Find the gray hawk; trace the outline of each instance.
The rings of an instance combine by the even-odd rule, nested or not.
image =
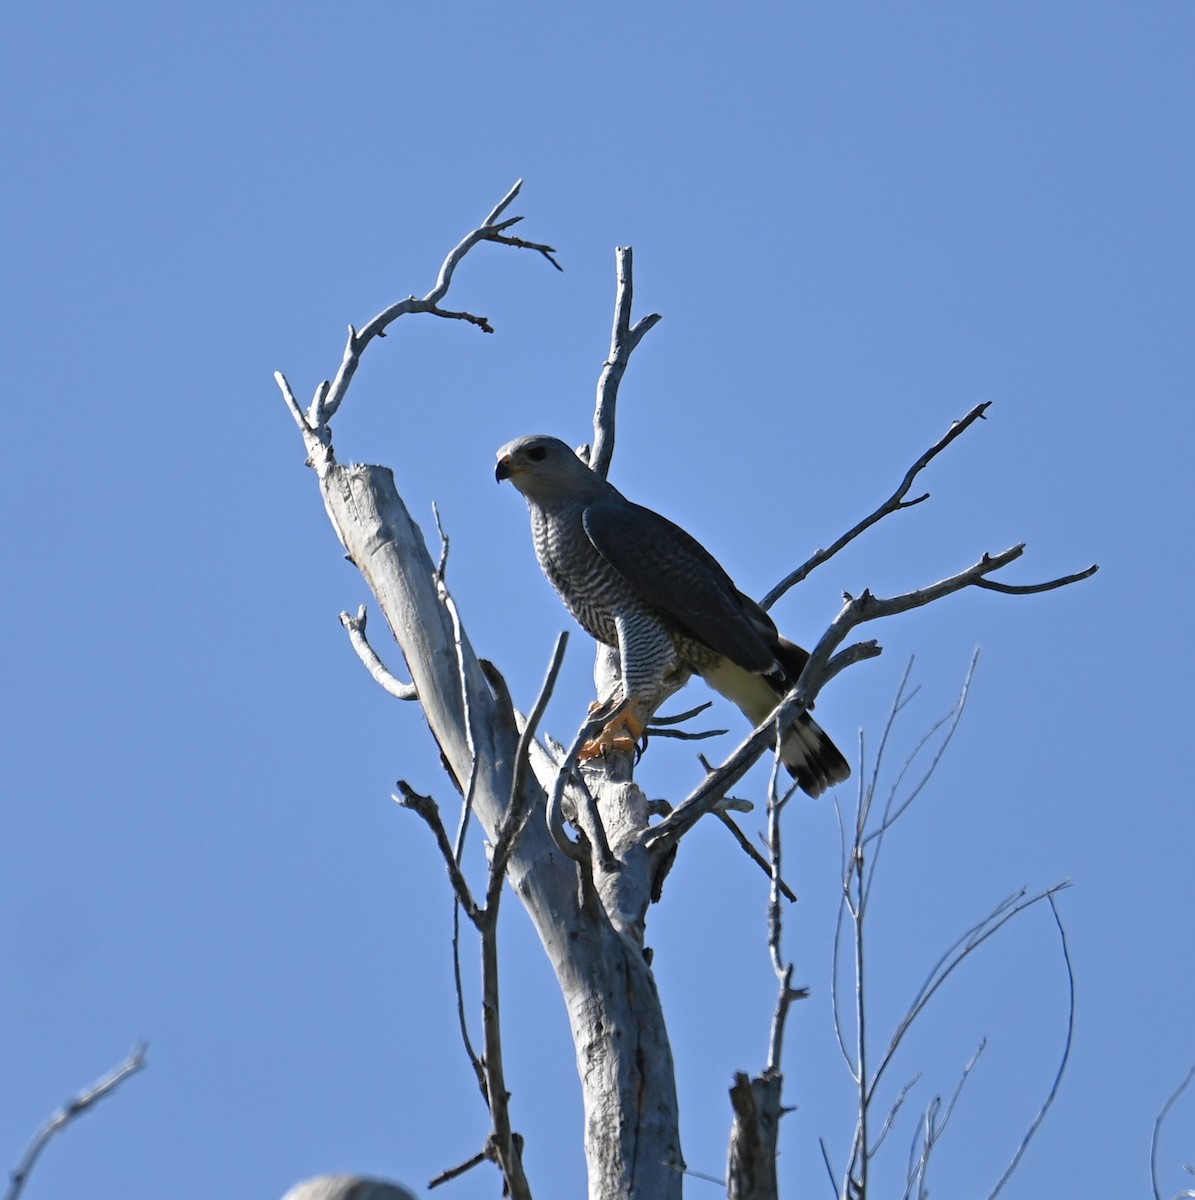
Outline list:
[[[628,501],[615,487],[591,470],[565,442],[551,436],[533,435],[513,440],[498,451],[496,479],[509,479],[528,502],[536,554],[542,570],[580,625],[594,638],[618,650],[621,666],[620,688],[608,701],[615,713],[601,734],[582,749],[584,758],[635,746],[662,695],[689,673],[699,674],[758,726],[796,682],[809,653],[780,636],[770,617],[749,597],[740,592],[718,562],[689,534],[656,512]],[[804,792],[814,797],[850,776],[849,764],[808,713],[801,715],[781,746],[781,758]]]

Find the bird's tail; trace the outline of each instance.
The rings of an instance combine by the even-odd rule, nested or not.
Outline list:
[[[777,657],[782,669],[769,676],[753,674],[723,659],[701,672],[707,683],[737,706],[756,726],[766,719],[796,680],[808,656],[801,648],[780,639],[782,644]],[[834,743],[808,713],[802,713],[794,724],[781,746],[781,759],[802,790],[814,798],[849,777],[851,768]]]
[[[850,776],[850,766],[833,742],[808,713],[801,713],[781,747],[781,758],[786,768],[804,792],[815,798]]]

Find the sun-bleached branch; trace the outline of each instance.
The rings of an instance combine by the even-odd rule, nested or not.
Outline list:
[[[611,464],[615,439],[615,421],[618,389],[632,353],[645,335],[662,319],[660,314],[653,312],[631,325],[633,294],[633,250],[630,246],[616,248],[617,288],[610,351],[599,377],[593,425],[594,439],[587,458],[588,464],[600,477],[606,478]]]
[[[349,635],[350,643],[362,663],[377,683],[392,696],[401,700],[418,700],[418,694],[413,684],[404,683],[392,674],[374,650],[366,635],[367,614],[366,607],[362,604],[355,615],[342,611],[339,615],[340,622]]]
[[[440,305],[449,290],[456,269],[464,257],[479,243],[488,242],[536,251],[559,270],[552,247],[510,236],[507,231],[524,218],[516,217],[498,220],[521,190],[522,180],[518,180],[478,227],[465,236],[448,254],[440,267],[435,286],[422,298],[412,295],[387,307],[358,329],[350,324],[340,365],[333,379],[321,382],[308,409],[303,411],[289,383],[281,372],[275,372],[275,379],[308,447],[311,463],[319,468],[325,458],[331,456],[331,434],[328,424],[343,403],[364,351],[375,338],[384,336],[389,325],[401,317],[412,313],[424,313],[447,319],[464,321],[488,333],[494,331],[488,319],[470,312],[445,309]]]

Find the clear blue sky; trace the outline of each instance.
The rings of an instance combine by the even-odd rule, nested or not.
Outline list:
[[[416,1186],[480,1148],[485,1117],[455,1032],[448,948],[450,893],[423,826],[388,799],[396,777],[451,800],[421,715],[380,693],[351,654],[335,614],[368,598],[335,542],[271,371],[282,368],[304,397],[337,365],[346,326],[432,284],[441,256],[522,176],[525,235],[558,247],[563,275],[533,255],[483,247],[459,271],[452,303],[490,316],[497,333],[411,318],[371,349],[335,430],[341,458],[388,463],[425,530],[435,499],[453,541],[448,576],[478,652],[495,660],[527,706],[566,616],[534,565],[522,501],[492,480],[493,449],[532,430],[584,441],[608,339],[615,245],[635,246],[639,310],[663,312],[625,381],[614,481],[700,536],[755,595],[879,503],[918,454],[979,400],[991,413],[926,474],[933,500],[882,525],[777,606],[778,622],[796,640],[816,639],[846,590],[894,594],[1023,539],[1030,548],[1008,577],[1027,582],[1101,563],[1092,582],[1039,597],[965,594],[875,631],[887,649],[826,692],[818,716],[847,749],[875,733],[910,654],[921,689],[897,738],[905,748],[952,702],[975,644],[984,648],[969,711],[942,771],[894,839],[876,900],[874,1029],[886,1029],[945,944],[1014,887],[1074,879],[1062,902],[1079,988],[1073,1060],[1058,1103],[1005,1197],[1146,1195],[1149,1130],[1194,1056],[1188,679],[1195,254],[1195,6],[1182,2],[835,4],[459,4],[10,4],[2,20],[5,428],[0,845],[0,1167],[8,1169],[45,1115],[146,1037],[152,1066],[50,1147],[27,1197],[277,1197],[299,1177],[330,1170],[377,1172]],[[900,1174],[916,1108],[947,1092],[981,1036],[990,1037],[936,1164],[935,1195],[986,1195],[1049,1087],[1065,1021],[1065,982],[1046,913],[1005,932],[933,1006],[892,1083],[923,1073],[880,1169]],[[722,1173],[731,1072],[761,1067],[774,988],[763,939],[764,881],[718,828],[691,837],[648,928],[679,1065],[685,1149],[695,1171]],[[814,996],[792,1018],[782,1176],[791,1195],[827,1195],[816,1138],[843,1162],[851,1094],[828,1026],[828,956],[839,848],[832,804],[798,803],[787,824],[796,907],[787,944]],[[528,923],[512,901],[504,928],[508,1067],[531,1180],[542,1197],[582,1194],[579,1093],[562,1005]],[[590,696],[588,646],[576,635],[547,727],[571,735]],[[690,747],[652,746],[641,775],[652,794],[678,798],[699,774]],[[1170,1195],[1195,1152],[1195,1096],[1176,1110],[1161,1154]],[[499,1194],[488,1168],[440,1193],[456,1200]]]

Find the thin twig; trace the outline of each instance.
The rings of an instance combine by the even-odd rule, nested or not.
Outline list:
[[[778,737],[775,747],[768,796],[768,834],[771,881],[768,910],[768,946],[774,972],[779,982],[779,989],[771,1025],[765,1074],[777,1076],[781,1073],[783,1041],[789,1008],[793,1000],[808,996],[808,989],[793,989],[792,982],[794,963],[783,961],[781,943],[783,928],[782,908],[780,902],[782,883],[782,857],[781,814],[797,788],[795,781],[781,796],[779,789],[780,741]]]
[[[1158,1173],[1158,1156],[1160,1133],[1162,1125],[1172,1107],[1180,1098],[1195,1077],[1195,1065],[1193,1065],[1183,1080],[1164,1103],[1155,1121],[1151,1141],[1150,1166],[1152,1186],[1155,1200],[1163,1200]]]
[[[453,632],[453,643],[457,667],[464,728],[470,764],[467,782],[461,787],[463,801],[454,850],[458,865],[463,861],[464,847],[472,814],[482,757],[477,752],[477,739],[475,733],[475,717],[469,684],[471,676],[464,652],[465,637],[458,609],[440,573],[436,578],[438,599],[449,616]],[[444,542],[441,559],[441,573],[446,563],[447,546]]]
[[[1100,569],[1097,563],[1082,571],[1042,583],[1025,585],[1013,585],[990,580],[975,580],[975,586],[981,588],[1012,595],[1021,595],[1034,594],[1056,589],[1089,578]]]
[[[1019,914],[1042,901],[1050,901],[1053,895],[1069,886],[1069,881],[1064,881],[1027,897],[1025,888],[1005,899],[960,937],[938,960],[899,1023],[872,1079],[868,1092],[869,1100],[909,1029],[929,1001],[950,975],[981,945]]]
[[[919,1072],[903,1086],[891,1106],[879,1133],[876,1138],[871,1151],[873,1158],[882,1145],[895,1122],[900,1111],[913,1087],[920,1081],[921,1073]]]
[[[484,1042],[482,1065],[485,1075],[486,1092],[492,1123],[492,1133],[490,1142],[510,1196],[515,1200],[531,1200],[531,1191],[522,1166],[522,1140],[512,1129],[509,1104],[510,1096],[505,1083],[501,1028],[497,930],[498,905],[501,893],[500,881],[496,889],[491,879],[491,902],[487,907],[481,939],[482,959],[482,1018]]]
[[[566,830],[563,809],[563,796],[566,785],[574,770],[581,747],[588,738],[600,728],[603,722],[599,719],[595,719],[578,731],[573,743],[565,755],[557,771],[552,790],[549,795],[546,816],[549,833],[558,849],[573,861],[583,862],[585,858],[585,848],[580,842],[570,838]]]
[[[920,1141],[922,1146],[914,1163],[913,1156],[917,1149],[918,1140],[916,1134],[910,1150],[909,1163],[907,1167],[904,1200],[910,1200],[912,1185],[917,1184],[918,1200],[923,1200],[927,1195],[925,1181],[932,1152],[947,1127],[970,1074],[987,1045],[986,1038],[981,1040],[975,1052],[965,1066],[941,1120],[937,1120],[941,1108],[941,1096],[935,1096],[926,1109],[922,1120]]]
[[[395,782],[400,794],[391,797],[397,803],[413,812],[422,819],[432,832],[451,881],[456,902],[463,908],[470,921],[476,926],[481,918],[481,911],[471,895],[471,891],[461,869],[460,860],[451,843],[441,819],[438,806],[432,797],[418,793],[405,781],[401,779]]]
[[[75,1119],[111,1092],[125,1079],[146,1066],[146,1045],[140,1042],[125,1060],[102,1078],[66,1102],[55,1114],[50,1117],[34,1137],[11,1175],[9,1186],[5,1194],[5,1200],[18,1200],[41,1153],[53,1137],[61,1132]]]
[[[487,908],[497,901],[510,855],[532,809],[532,801],[538,792],[526,787],[529,751],[541,719],[554,690],[568,642],[568,632],[561,632],[558,636],[544,681],[538,696],[525,722],[518,742],[507,816],[497,839],[491,863],[489,888],[487,894]]]
[[[868,832],[861,831],[863,846],[874,842],[869,877],[861,902],[865,907],[876,878],[878,865],[886,834],[915,801],[935,773],[962,719],[980,653],[977,646],[972,655],[959,696],[950,712],[933,724],[918,742],[899,771],[890,789],[879,827]],[[923,749],[944,725],[949,727],[932,756],[921,778],[898,804],[896,797],[908,772]],[[898,693],[898,698],[902,695],[912,664],[912,658]],[[890,717],[894,718],[899,709],[895,705]],[[885,741],[889,732],[885,729]]]
[[[467,253],[483,241],[504,242],[509,245],[518,245],[517,239],[503,239],[504,231],[522,218],[497,219],[518,194],[523,183],[519,179],[482,224],[463,238],[444,259],[434,288],[421,300],[413,296],[393,304],[370,320],[359,332],[350,327],[342,363],[322,405],[323,425],[334,416],[343,400],[365,347],[395,320],[408,313],[423,312],[449,319],[465,320],[486,332],[492,332],[492,327],[486,318],[469,313],[440,309],[439,304],[448,291],[456,268]],[[552,248],[524,243],[542,254],[559,267],[551,257]]]
[[[455,1167],[447,1169],[429,1181],[428,1186],[429,1190],[433,1189],[460,1176],[489,1159],[490,1155],[487,1148]]]
[[[1022,1141],[1005,1171],[989,1195],[988,1200],[994,1200],[1016,1168],[1055,1100],[1068,1063],[1073,1040],[1075,1009],[1075,983],[1065,929],[1060,917],[1053,890],[1045,894],[1058,931],[1068,983],[1068,1015],[1066,1036],[1062,1055],[1048,1095],[1027,1130]]]
[[[706,701],[680,713],[666,716],[654,715],[652,719],[652,726],[668,726],[682,723],[696,716],[712,707],[713,701]]]
[[[819,1145],[821,1152],[823,1162],[826,1168],[833,1195],[837,1200],[839,1193],[838,1188],[837,1177],[832,1167],[829,1156],[828,1149],[823,1138],[819,1138]]]
[[[461,957],[461,921],[462,905],[457,901],[453,906],[451,950],[453,977],[459,1031],[467,1058],[473,1071],[482,1097],[488,1109],[490,1101],[487,1079],[481,1055],[477,1052],[469,1029]]]
[[[840,537],[827,549],[820,549],[803,564],[789,574],[767,593],[760,605],[767,610],[791,588],[805,579],[811,572],[884,517],[901,509],[912,507],[929,498],[928,492],[911,500],[904,500],[917,475],[943,450],[975,422],[983,417],[991,402],[985,402],[976,406],[960,420],[954,422],[948,432],[910,467],[896,491],[877,509]]]
[[[766,875],[773,876],[772,868],[768,861],[755,847],[728,813],[719,808],[714,810],[714,815],[731,833],[735,840],[748,856]],[[778,879],[778,886],[781,893],[791,904],[797,902],[797,895],[783,879]]]

